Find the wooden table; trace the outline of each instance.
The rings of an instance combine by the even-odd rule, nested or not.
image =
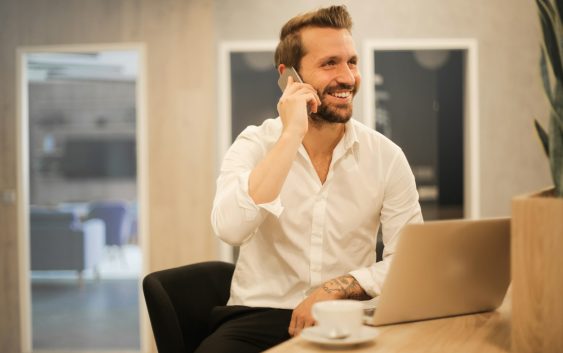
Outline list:
[[[411,353],[420,352],[426,353],[430,352],[461,353],[471,352],[480,353],[491,353],[510,352],[511,310],[511,296],[509,291],[504,301],[497,311],[470,315],[378,327],[380,333],[374,341],[358,345],[338,348],[340,352],[374,353],[385,352],[407,352]],[[331,351],[335,351],[337,348],[322,346],[309,342],[297,337],[271,348],[267,353],[311,353]]]

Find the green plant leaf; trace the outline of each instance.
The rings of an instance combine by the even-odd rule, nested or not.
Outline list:
[[[563,83],[563,64],[561,56],[561,52],[559,36],[560,26],[559,18],[555,14],[555,9],[551,3],[547,0],[535,0],[538,6],[544,41],[544,46],[547,52],[552,69],[557,80]]]
[[[538,0],[535,2],[541,2],[545,9],[549,13],[550,17],[554,17],[556,14],[555,9],[551,1],[552,0]]]
[[[555,107],[553,99],[554,99],[552,91],[553,89],[550,80],[547,64],[545,55],[545,51],[543,49],[539,52],[541,52],[540,61],[540,69],[544,90],[553,109],[555,110]]]
[[[555,87],[552,87],[548,71],[546,59],[544,50],[542,50],[540,60],[540,70],[544,87],[545,92],[551,107],[553,113],[552,118],[556,119],[556,122],[563,131],[563,117],[560,115],[563,110],[563,88],[559,82]]]
[[[556,0],[556,6],[557,12],[559,15],[559,19],[562,24],[563,22],[563,0]]]
[[[561,17],[559,10],[563,5],[563,0],[557,0],[555,5],[549,0],[536,0],[538,7],[542,29],[544,36],[544,44],[541,52],[540,67],[543,82],[547,97],[551,105],[552,111],[551,118],[555,120],[554,123],[560,127],[563,131],[563,80],[561,79],[563,71],[563,30],[560,19]],[[548,65],[550,64],[556,80],[554,86],[550,81]]]
[[[534,119],[534,125],[541,143],[545,153],[549,158],[549,139],[548,135],[544,129],[537,120],[538,119]]]
[[[556,87],[555,85],[554,93],[551,117],[555,124],[563,133],[563,116],[562,118],[563,110],[563,87],[561,82],[557,82]]]
[[[551,171],[555,189],[555,195],[559,197],[563,197],[563,128],[562,128],[556,124],[556,119],[552,116],[549,127],[549,155]]]

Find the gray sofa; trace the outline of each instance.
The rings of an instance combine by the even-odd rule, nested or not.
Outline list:
[[[31,271],[46,271],[69,270],[77,271],[81,278],[83,270],[93,269],[97,275],[97,267],[101,260],[105,244],[105,226],[103,221],[95,218],[82,223],[74,213],[45,209],[32,208],[30,212],[30,239]]]

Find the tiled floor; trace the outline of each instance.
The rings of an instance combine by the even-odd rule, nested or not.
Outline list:
[[[95,280],[91,274],[85,274],[82,284],[74,273],[32,273],[32,308],[33,346],[34,350],[50,350],[54,351],[71,350],[75,351],[100,350],[140,350],[139,317],[139,290],[140,256],[130,249],[126,254],[109,254],[105,262],[100,269],[100,280]]]

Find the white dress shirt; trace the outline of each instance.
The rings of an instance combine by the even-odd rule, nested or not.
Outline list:
[[[270,203],[257,205],[248,194],[248,182],[250,173],[277,141],[281,133],[282,124],[279,118],[266,120],[261,126],[250,126],[241,133],[226,154],[217,182],[217,189],[211,217],[214,231],[218,237],[232,245],[241,245],[240,253],[232,281],[229,305],[239,305],[293,309],[313,290],[326,281],[349,273],[356,279],[369,296],[379,295],[401,229],[405,224],[423,222],[414,177],[401,149],[381,134],[352,119],[346,125],[345,134],[334,150],[326,182],[322,184],[303,146],[300,147],[279,196]],[[377,262],[375,250],[377,233],[381,222],[384,246],[383,261]]]

